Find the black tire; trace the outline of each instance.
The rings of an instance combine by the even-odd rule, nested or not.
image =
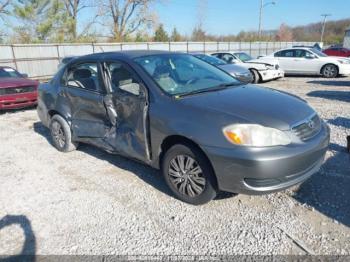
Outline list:
[[[182,201],[194,205],[199,205],[207,203],[216,197],[217,193],[215,174],[208,160],[200,150],[191,144],[176,144],[169,149],[165,154],[162,163],[162,167],[161,167],[163,175],[167,184],[176,197]],[[183,160],[185,168],[178,172],[174,167],[174,163],[176,163],[178,168],[181,166],[180,161],[181,157],[188,157]],[[192,160],[194,161],[191,166],[187,166]],[[174,176],[174,171],[178,173]]]
[[[252,75],[253,75],[253,78],[252,83],[256,84],[260,82],[260,76],[257,70],[253,69],[250,70]]]
[[[322,76],[326,78],[334,78],[338,76],[339,71],[337,66],[333,64],[327,64],[322,67],[321,72]]]
[[[73,143],[71,139],[71,131],[69,125],[66,120],[62,117],[60,115],[56,114],[51,118],[50,125],[51,137],[54,145],[59,151],[64,152],[68,152],[72,151],[76,149],[78,145],[78,143]]]

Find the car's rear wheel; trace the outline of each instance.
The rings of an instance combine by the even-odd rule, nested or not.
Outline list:
[[[334,78],[338,76],[338,67],[335,65],[332,64],[328,64],[324,66],[321,71],[322,76],[324,76],[326,78]]]
[[[252,83],[256,84],[260,82],[260,76],[257,70],[253,69],[250,70],[253,77]]]
[[[197,205],[204,204],[215,198],[217,194],[215,175],[210,164],[204,154],[199,149],[192,145],[188,144],[184,145],[182,144],[178,144],[171,147],[165,154],[162,165],[162,172],[168,186],[178,199],[190,204]]]
[[[55,114],[51,119],[50,124],[50,128],[52,140],[54,145],[59,151],[64,152],[68,152],[72,151],[76,149],[78,145],[77,143],[73,143],[71,139],[71,131],[69,125],[65,119],[59,115]]]

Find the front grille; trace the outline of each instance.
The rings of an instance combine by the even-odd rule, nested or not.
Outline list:
[[[321,121],[317,114],[312,117],[307,119],[303,122],[293,127],[292,130],[302,141],[305,141],[312,138],[313,137],[318,134],[321,129]]]
[[[0,91],[0,95],[4,95],[17,94],[24,93],[33,92],[37,89],[36,88],[35,86],[27,86],[23,87],[7,88],[1,88]]]

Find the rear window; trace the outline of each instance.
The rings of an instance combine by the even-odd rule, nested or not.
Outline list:
[[[18,78],[23,76],[14,69],[9,67],[2,67],[4,68],[0,68],[0,78]]]

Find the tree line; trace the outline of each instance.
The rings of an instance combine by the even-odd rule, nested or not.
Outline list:
[[[159,42],[174,41],[308,41],[319,42],[323,23],[315,23],[304,26],[292,27],[282,23],[278,30],[263,31],[260,37],[257,31],[242,31],[237,34],[215,35],[206,32],[202,25],[203,20],[195,26],[190,35],[181,34],[175,27],[169,33],[164,28],[163,24],[159,23],[153,7],[160,0],[0,0],[0,23],[8,30],[0,33],[0,41],[14,43],[93,42],[142,42],[155,41]],[[341,43],[343,39],[345,30],[350,24],[350,19],[327,22],[325,38],[325,43]]]

